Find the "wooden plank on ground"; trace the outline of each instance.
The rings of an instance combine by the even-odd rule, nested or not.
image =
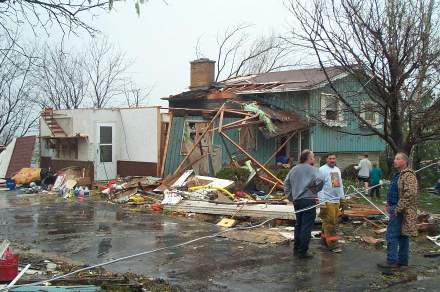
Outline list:
[[[293,205],[275,205],[263,204],[247,205],[243,206],[242,204],[219,204],[210,202],[200,201],[185,200],[177,205],[165,205],[163,210],[174,212],[197,213],[233,216],[240,207],[241,209],[236,217],[244,216],[268,218],[287,219],[295,219],[294,210]]]

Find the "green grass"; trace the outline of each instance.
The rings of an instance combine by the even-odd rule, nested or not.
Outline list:
[[[440,196],[438,195],[431,194],[424,190],[422,190],[419,197],[418,201],[418,205],[419,209],[431,213],[436,214],[440,214]],[[386,198],[388,190],[388,186],[382,186],[380,192],[381,196],[379,199],[375,198],[368,197],[371,201],[377,205],[384,205],[386,201]],[[354,193],[356,196],[360,197],[353,200],[357,203],[369,203],[363,198],[361,198],[358,194]],[[344,187],[355,183],[352,181],[344,181]]]
[[[418,202],[419,204],[419,208],[422,210],[428,211],[430,213],[436,214],[440,214],[440,196],[438,195],[431,194],[425,191],[422,191],[419,198]]]

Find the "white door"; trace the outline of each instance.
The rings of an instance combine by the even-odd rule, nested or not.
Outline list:
[[[115,125],[112,123],[97,123],[97,144],[95,166],[96,173],[95,174],[95,180],[110,180],[116,178],[117,166],[115,156]]]

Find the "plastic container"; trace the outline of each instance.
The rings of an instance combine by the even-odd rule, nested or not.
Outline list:
[[[14,180],[9,178],[7,179],[6,180],[6,187],[10,190],[14,190],[16,188],[16,184]]]
[[[7,282],[11,281],[17,276],[18,272],[19,261],[19,257],[18,255],[14,255],[10,249],[8,249],[0,260],[0,282]]]

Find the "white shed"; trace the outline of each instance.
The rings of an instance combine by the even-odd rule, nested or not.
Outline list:
[[[161,164],[160,160],[164,145],[161,140],[167,133],[161,133],[169,128],[163,127],[160,107],[141,107],[139,108],[84,109],[59,110],[45,109],[40,118],[41,158],[41,167],[57,170],[71,166],[77,166],[87,169],[90,177],[95,180],[110,180],[119,176],[138,175],[160,175]]]

